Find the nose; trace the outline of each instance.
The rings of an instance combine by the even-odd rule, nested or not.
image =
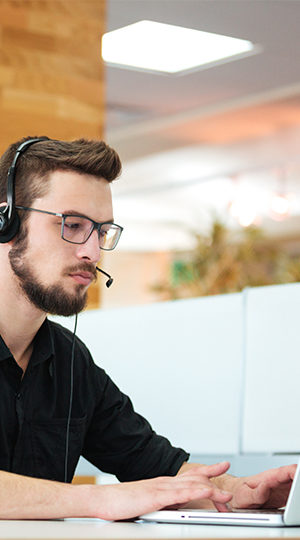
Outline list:
[[[87,260],[94,263],[98,263],[100,256],[100,252],[98,232],[97,230],[94,230],[91,235],[88,239],[84,244],[79,244],[77,250],[76,254],[79,259]]]

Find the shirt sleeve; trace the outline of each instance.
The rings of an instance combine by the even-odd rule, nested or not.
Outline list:
[[[188,460],[189,456],[183,449],[173,447],[166,438],[155,433],[147,420],[135,412],[129,397],[122,393],[103,370],[94,365],[99,399],[94,411],[85,440],[83,455],[86,459],[103,471],[116,475],[120,481],[131,481],[162,476],[175,476],[184,462]]]

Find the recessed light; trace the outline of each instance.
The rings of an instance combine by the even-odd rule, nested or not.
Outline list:
[[[233,60],[242,56],[252,54],[255,48],[253,44],[249,41],[232,37],[147,20],[143,20],[104,34],[102,38],[102,56],[105,62],[123,67],[169,73],[173,74],[197,68],[201,66],[207,67],[226,61]]]

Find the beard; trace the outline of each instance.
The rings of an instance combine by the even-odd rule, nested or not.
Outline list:
[[[76,287],[75,293],[67,293],[60,284],[55,284],[46,286],[42,284],[34,274],[34,270],[27,261],[25,257],[28,245],[26,230],[19,232],[19,236],[9,253],[9,259],[10,265],[14,273],[17,277],[21,289],[29,301],[39,309],[50,314],[64,316],[70,316],[78,313],[85,308],[87,301],[87,291],[83,292],[84,286],[79,284]],[[96,271],[94,267],[86,262],[65,270],[65,276],[76,271],[85,271],[92,272],[96,281]]]

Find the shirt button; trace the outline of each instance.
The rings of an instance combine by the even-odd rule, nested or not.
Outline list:
[[[21,397],[21,394],[19,393],[16,394],[16,398],[18,401]]]

